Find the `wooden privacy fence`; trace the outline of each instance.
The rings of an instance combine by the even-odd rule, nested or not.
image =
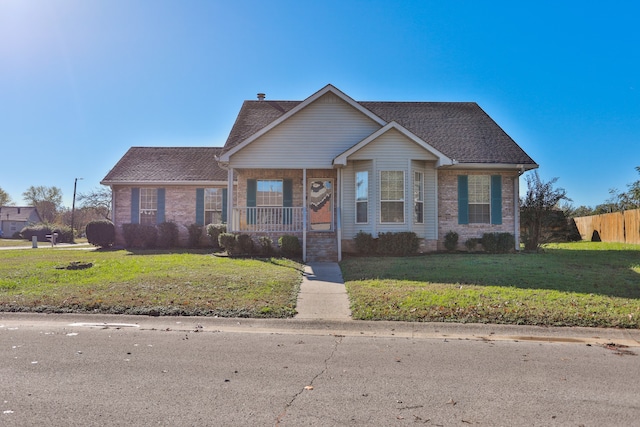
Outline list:
[[[574,218],[576,225],[583,240],[597,240],[596,233],[600,240],[606,242],[617,242],[635,244],[640,244],[640,209],[635,209],[622,212],[616,212],[605,214]]]

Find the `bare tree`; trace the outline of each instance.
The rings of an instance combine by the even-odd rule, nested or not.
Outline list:
[[[22,195],[24,200],[31,205],[37,208],[41,217],[44,222],[53,222],[55,219],[58,212],[62,207],[62,192],[60,188],[56,187],[36,186],[38,187],[30,186]]]
[[[525,245],[525,250],[537,250],[539,246],[542,242],[543,226],[550,216],[549,214],[553,209],[557,209],[561,200],[571,201],[566,195],[566,191],[562,188],[553,188],[558,178],[554,178],[548,182],[543,182],[540,178],[536,170],[532,175],[527,175],[526,180],[528,189],[525,197],[521,199],[521,221],[522,225],[526,231],[522,234]]]
[[[111,189],[107,187],[99,187],[87,192],[78,194],[78,200],[83,208],[87,208],[92,209],[106,219],[110,219],[112,195]]]

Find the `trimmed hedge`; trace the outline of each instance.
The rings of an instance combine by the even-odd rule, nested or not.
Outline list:
[[[156,226],[152,225],[135,224],[134,223],[122,224],[123,234],[127,247],[138,248],[155,248],[157,244],[158,232]]]
[[[359,253],[368,255],[376,252],[376,248],[377,246],[376,241],[370,233],[365,232],[361,230],[356,235],[354,238],[356,250]]]
[[[377,248],[377,252],[382,255],[405,256],[417,253],[419,248],[419,239],[415,232],[388,232],[384,233],[379,233]]]
[[[485,250],[490,253],[507,253],[511,252],[515,250],[515,238],[513,234],[504,232],[505,233],[485,233],[482,237],[481,242]]]
[[[302,256],[302,248],[298,237],[291,235],[284,235],[279,238],[278,243],[281,249],[283,255],[288,258],[298,258]]]
[[[111,221],[105,220],[96,220],[88,223],[85,230],[88,242],[95,246],[103,248],[108,248],[114,245],[115,241],[115,226]]]

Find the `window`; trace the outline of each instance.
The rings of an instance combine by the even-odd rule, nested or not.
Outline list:
[[[357,171],[356,174],[356,223],[368,223],[368,171]]]
[[[424,223],[424,195],[423,172],[414,172],[413,194],[414,198],[414,223],[420,224]]]
[[[223,188],[206,188],[204,191],[204,218],[205,224],[219,224],[223,223]]]
[[[404,171],[381,171],[380,180],[380,212],[380,222],[385,223],[404,223]]]
[[[468,180],[469,216],[469,223],[490,223],[491,219],[490,208],[491,196],[491,188],[490,177],[487,175],[469,175]]]
[[[156,224],[158,205],[158,194],[157,189],[153,188],[140,188],[140,204],[139,206],[140,224],[152,225]]]
[[[283,184],[282,180],[257,180],[256,206],[261,207],[277,206],[282,207],[283,205]]]

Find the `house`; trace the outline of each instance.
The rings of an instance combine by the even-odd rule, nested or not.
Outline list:
[[[215,157],[222,153],[222,148],[206,147],[131,147],[100,183],[111,187],[113,220],[116,230],[116,244],[123,245],[125,241],[122,232],[122,225],[127,223],[146,224],[157,224],[167,221],[172,221],[178,225],[180,242],[185,245],[189,237],[187,227],[192,224],[226,223],[227,172],[219,167]]]
[[[8,238],[12,238],[15,234],[20,232],[26,226],[42,222],[42,220],[36,208],[31,206],[26,207],[6,206],[0,206],[0,237]]]
[[[340,259],[342,252],[353,251],[353,238],[360,230],[376,236],[381,232],[414,231],[422,240],[421,251],[434,251],[442,248],[447,231],[457,231],[462,242],[487,232],[508,232],[519,238],[518,203],[520,174],[538,166],[475,102],[357,102],[330,84],[302,101],[267,101],[261,93],[258,100],[244,102],[218,162],[237,180],[237,188],[228,188],[229,217],[228,229],[235,232],[259,234],[291,233],[301,237],[305,259]]]
[[[514,234],[519,248],[519,175],[538,166],[475,102],[357,102],[332,85],[328,85],[301,101],[268,101],[262,93],[257,100],[244,101],[223,149],[212,148],[207,161],[200,157],[198,167],[187,161],[172,160],[170,156],[187,157],[183,152],[194,148],[147,149],[125,162],[127,154],[102,182],[114,188],[114,216],[116,225],[128,222],[170,220],[191,222],[202,217],[202,205],[198,196],[204,189],[226,187],[224,212],[228,230],[232,232],[271,236],[275,240],[284,234],[296,235],[302,241],[304,260],[340,260],[343,252],[353,251],[353,238],[360,230],[375,236],[383,232],[414,231],[421,240],[421,251],[435,251],[443,248],[444,237],[448,231],[457,231],[461,242],[488,232],[508,232]],[[171,165],[163,171],[155,158],[161,151]],[[181,173],[192,173],[191,182],[176,178]],[[157,204],[147,202],[147,192],[157,195]],[[210,173],[216,179],[205,179],[199,171]],[[168,214],[177,209],[183,209],[184,215]]]

